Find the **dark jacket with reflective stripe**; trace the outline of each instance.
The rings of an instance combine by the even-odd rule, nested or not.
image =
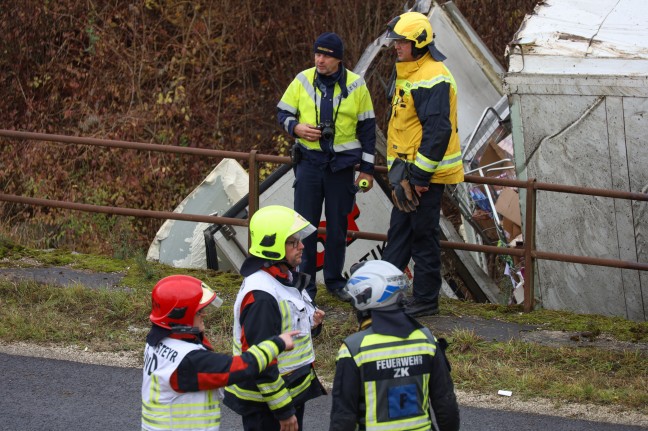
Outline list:
[[[276,385],[276,393],[288,391],[292,394],[289,403],[271,411],[277,420],[286,419],[295,414],[295,407],[303,405],[309,400],[327,394],[315,374],[311,363],[306,365],[286,375],[281,375],[275,359],[256,379],[242,382],[238,385],[240,389],[248,391],[252,398],[262,395],[257,384],[262,384],[271,386]],[[252,290],[246,297],[242,304],[240,317],[243,334],[242,343],[246,346],[255,344],[260,340],[275,336],[282,332],[282,316],[276,299],[270,294],[260,290]],[[235,395],[230,386],[225,393],[224,404],[240,415],[252,414],[260,411],[271,412],[268,404],[263,400],[244,399]],[[246,277],[257,270],[265,261],[251,255],[245,260],[241,269],[241,274]],[[289,286],[294,285],[275,265],[265,270],[282,284]],[[318,335],[321,329],[321,324],[311,332],[313,336]],[[293,272],[293,280],[298,280],[298,274]],[[299,288],[303,289],[304,285],[303,281]]]
[[[151,330],[147,336],[147,343],[155,347],[163,339],[168,336],[190,343],[201,344],[208,350],[197,349],[187,354],[178,366],[171,379],[171,387],[178,392],[192,392],[220,388],[233,384],[254,379],[260,372],[258,359],[250,352],[244,352],[239,357],[224,353],[214,352],[211,344],[203,334],[197,335],[185,335],[171,334],[169,330],[153,325]],[[266,338],[273,342],[278,348],[280,352],[286,348],[282,339],[275,335],[271,335]],[[265,356],[267,363],[275,359],[268,350],[259,345],[259,349]]]
[[[411,383],[411,379],[423,372],[427,377],[427,393],[440,431],[455,431],[460,429],[459,411],[450,374],[450,367],[444,352],[447,343],[443,339],[438,340],[431,335],[428,330],[400,310],[386,312],[372,310],[371,326],[347,338],[339,352],[350,351],[350,355],[342,354],[338,356],[332,394],[333,398],[330,427],[330,431],[340,431],[360,429],[369,429],[366,423],[366,411],[376,407],[366,405],[368,398],[365,392],[365,381],[374,381],[383,380],[382,385],[391,388],[396,395],[407,397],[406,392],[398,391],[403,382]],[[395,337],[403,338],[400,343],[389,347],[390,359],[384,360],[384,354],[378,354],[375,361],[367,359],[372,357],[371,349],[380,348],[375,344],[362,351],[362,358],[358,358],[356,348],[345,343],[361,345],[365,336],[381,334],[391,341]],[[430,338],[426,341],[435,351],[435,355],[425,355],[424,361],[408,358],[408,344],[420,344],[419,337],[421,330]],[[412,363],[411,367],[394,375],[398,367],[389,367],[399,362],[406,365]],[[398,419],[394,419],[393,429],[398,429]],[[429,412],[429,406],[419,406],[421,410]],[[404,428],[407,429],[427,429],[424,424],[422,428]],[[380,424],[392,426],[388,421]],[[386,395],[378,402],[385,402]],[[381,414],[389,416],[387,412],[377,412]],[[409,417],[404,413],[405,420]],[[398,354],[400,348],[402,355]]]

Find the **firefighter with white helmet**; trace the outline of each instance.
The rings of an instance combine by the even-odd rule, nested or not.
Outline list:
[[[393,19],[387,26],[387,39],[394,41],[394,47],[398,60],[395,65],[396,75],[387,134],[387,161],[394,205],[391,214],[386,246],[381,257],[403,271],[411,259],[415,262],[412,297],[407,306],[407,312],[415,317],[439,314],[439,294],[442,282],[441,274],[440,221],[441,203],[446,184],[456,184],[463,181],[463,166],[457,124],[457,85],[451,73],[444,63],[445,57],[436,48],[432,26],[426,16],[417,12],[407,12]]]
[[[301,239],[315,232],[315,227],[294,210],[283,206],[273,205],[259,209],[250,219],[250,256],[243,262],[240,273],[245,277],[236,299],[234,307],[234,353],[239,354],[255,343],[289,329],[299,331],[293,351],[283,353],[256,379],[229,386],[225,390],[225,404],[242,417],[243,430],[274,430],[291,431],[302,430],[305,402],[326,393],[315,373],[313,364],[315,359],[312,337],[319,334],[324,316],[324,312],[316,308],[306,290],[310,276],[295,270],[301,262],[304,246]]]
[[[159,280],[152,292],[152,308],[150,319],[153,325],[147,336],[144,357],[142,392],[142,430],[220,430],[220,410],[221,388],[230,384],[252,379],[264,369],[283,351],[292,349],[294,331],[271,337],[251,347],[238,357],[215,352],[204,333],[205,328],[203,318],[209,305],[220,307],[222,301],[212,289],[200,280],[187,275],[173,275]]]
[[[330,417],[330,431],[363,430],[433,430],[432,412],[440,431],[457,431],[460,424],[459,411],[450,374],[450,366],[445,354],[446,340],[433,337],[429,330],[404,312],[403,300],[410,283],[404,273],[388,262],[376,260],[355,265],[345,288],[352,298],[356,309],[360,327],[359,331],[346,338],[338,353],[332,395],[333,399]]]

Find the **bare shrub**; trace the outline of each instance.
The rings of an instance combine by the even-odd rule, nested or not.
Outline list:
[[[286,140],[276,122],[276,103],[295,73],[312,65],[312,42],[323,31],[337,31],[346,43],[345,64],[351,69],[367,45],[382,33],[388,20],[402,11],[402,0],[378,0],[366,2],[310,0],[277,2],[269,0],[234,2],[223,0],[146,0],[140,3],[121,0],[91,2],[26,0],[1,5],[0,76],[0,128],[7,129],[237,151],[281,152]],[[170,211],[220,160],[83,146],[0,140],[0,187],[5,193],[95,204]],[[108,242],[104,236],[114,222],[108,215],[102,222],[67,211],[0,203],[0,216],[5,234],[15,231],[20,225],[35,223],[51,245],[82,250],[101,248],[110,251],[117,239]],[[486,7],[489,2],[505,7],[507,2],[457,0],[459,7],[469,7],[468,18],[489,43],[506,43],[515,30],[517,15]],[[121,224],[120,232],[131,230],[133,244],[143,246],[152,238],[161,221],[140,219]],[[387,105],[379,79],[369,83],[379,117],[383,119]],[[385,57],[383,69],[387,75],[394,56]],[[489,37],[497,27],[498,38]],[[89,218],[90,226],[78,222]]]

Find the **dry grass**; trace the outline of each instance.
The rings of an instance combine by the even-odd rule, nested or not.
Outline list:
[[[637,351],[617,351],[559,347],[548,347],[520,341],[498,342],[486,342],[470,331],[458,330],[453,333],[448,354],[452,362],[454,379],[459,389],[488,393],[495,393],[498,389],[506,388],[525,398],[536,397],[582,403],[589,402],[601,404],[619,404],[648,413],[648,362],[645,355]]]

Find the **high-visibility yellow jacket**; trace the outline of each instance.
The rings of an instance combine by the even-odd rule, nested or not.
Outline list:
[[[396,157],[401,158],[411,163],[410,170],[412,184],[423,186],[429,183],[455,184],[463,181],[463,167],[457,125],[457,89],[455,80],[443,62],[435,61],[429,52],[422,57],[412,62],[400,62],[396,64],[397,75],[389,122],[387,144],[388,168]]]
[[[286,131],[294,136],[308,154],[309,158],[315,160],[329,160],[330,156],[327,152],[331,151],[336,155],[332,165],[334,171],[350,167],[359,163],[361,172],[373,173],[375,148],[375,115],[369,91],[363,78],[349,70],[343,70],[343,81],[335,84],[333,106],[335,122],[335,135],[332,149],[322,147],[320,141],[311,142],[295,136],[293,130],[297,123],[316,125],[320,122],[319,113],[321,113],[321,92],[313,85],[316,71],[314,67],[299,73],[287,88],[277,106],[279,122]],[[340,85],[345,86],[344,91]]]
[[[276,303],[264,303],[265,310],[246,311],[249,321],[260,316],[249,317],[251,313],[257,314],[268,313],[268,317],[280,318],[281,333],[292,330],[300,330],[300,335],[294,339],[294,349],[278,355],[276,364],[271,364],[265,372],[256,380],[251,380],[228,386],[225,390],[225,404],[240,415],[250,414],[253,412],[271,410],[279,420],[294,414],[294,406],[303,405],[307,400],[323,394],[320,383],[312,366],[315,356],[311,335],[312,317],[315,309],[306,291],[284,285],[267,272],[260,270],[245,278],[234,305],[234,344],[233,351],[239,354],[245,350],[251,334],[255,328],[241,325],[242,309],[246,308],[245,300],[256,302],[257,294],[262,292],[271,296]],[[256,324],[262,324],[272,328],[276,322],[264,318],[265,322],[256,319]],[[279,312],[279,316],[274,315],[275,306]],[[254,301],[247,296],[253,292]]]

